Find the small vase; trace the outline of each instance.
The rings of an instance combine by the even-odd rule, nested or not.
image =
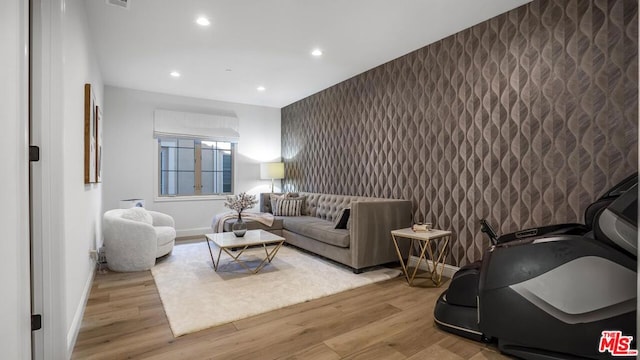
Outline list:
[[[247,230],[247,226],[243,221],[241,215],[239,214],[238,218],[236,221],[232,226],[232,230],[235,236],[238,237],[243,237],[245,234]]]

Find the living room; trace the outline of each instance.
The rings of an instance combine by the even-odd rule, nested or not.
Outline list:
[[[481,17],[429,41],[311,90],[299,90],[300,96],[269,103],[279,92],[274,82],[242,84],[252,92],[245,101],[230,99],[237,89],[230,89],[229,94],[200,85],[201,94],[171,91],[196,74],[189,74],[188,60],[181,56],[181,78],[170,78],[176,64],[154,63],[152,53],[127,69],[101,55],[94,33],[114,25],[100,20],[100,11],[133,14],[137,3],[131,0],[131,9],[121,9],[100,1],[33,1],[31,5],[31,129],[30,143],[23,136],[28,125],[21,119],[1,135],[15,177],[3,189],[3,197],[15,211],[2,220],[16,244],[5,244],[5,254],[18,254],[3,266],[9,296],[2,345],[13,358],[30,358],[33,343],[33,358],[69,358],[72,354],[94,278],[96,263],[88,254],[103,245],[102,215],[125,198],[144,198],[147,208],[174,216],[178,239],[209,233],[213,215],[227,211],[221,198],[185,202],[157,197],[157,140],[153,138],[155,109],[237,117],[239,138],[234,168],[234,192],[265,193],[271,190],[271,181],[259,178],[260,163],[283,160],[286,171],[278,190],[411,200],[413,217],[453,231],[448,264],[453,270],[481,259],[489,243],[477,222],[486,217],[500,233],[555,223],[583,222],[584,209],[607,189],[637,170],[638,91],[637,58],[637,1],[543,1],[497,2],[490,13],[475,14]],[[85,184],[81,178],[84,171],[84,84],[93,85],[96,104],[104,109],[102,183]],[[13,0],[4,14],[19,14],[5,22],[6,34],[16,34],[16,48],[29,37],[24,35],[29,11]],[[40,161],[31,166],[31,196],[26,165],[20,161],[27,144],[36,144],[41,148]],[[311,55],[312,43],[300,50],[311,73],[332,57],[328,48],[320,59]],[[157,72],[156,90],[132,84],[137,72]],[[32,311],[44,315],[43,328],[29,341],[27,319]],[[9,86],[4,97],[16,105],[18,115],[29,103]],[[155,39],[131,32],[130,36],[159,47],[176,39]],[[244,63],[216,69],[229,79],[242,71]],[[22,62],[14,68],[18,85],[28,76]],[[173,18],[153,18],[160,27]],[[214,23],[205,31],[216,31],[216,14],[211,14]],[[212,39],[210,34],[197,39],[204,43]],[[38,285],[30,290],[31,277]],[[189,19],[197,14],[180,14]]]

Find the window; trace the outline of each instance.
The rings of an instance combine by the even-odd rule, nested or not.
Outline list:
[[[214,141],[208,141],[196,139],[180,138],[159,138],[159,196],[184,196],[229,194],[233,193],[233,157],[235,145],[230,142]]]

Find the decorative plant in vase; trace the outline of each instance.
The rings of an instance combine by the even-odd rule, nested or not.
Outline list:
[[[246,224],[242,221],[242,212],[247,209],[252,207],[258,203],[255,195],[250,195],[244,192],[236,195],[228,196],[225,202],[224,206],[238,213],[238,218],[232,226],[232,230],[237,237],[242,237],[246,232],[247,228]]]

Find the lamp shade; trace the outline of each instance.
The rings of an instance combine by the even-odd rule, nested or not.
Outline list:
[[[280,162],[274,162],[272,163],[260,163],[260,179],[284,179],[284,163]]]

